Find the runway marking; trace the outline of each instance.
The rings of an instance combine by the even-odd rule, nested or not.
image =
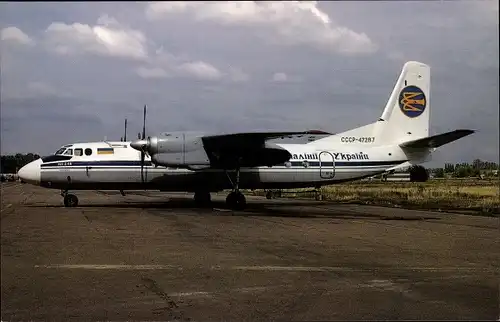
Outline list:
[[[333,271],[342,272],[351,271],[349,272],[362,271],[369,271],[380,270],[376,267],[366,269],[362,268],[360,269],[348,267],[338,267],[324,266],[318,267],[296,266],[236,266],[231,269],[240,270],[249,270],[272,271],[295,271],[318,272]],[[495,268],[463,267],[410,267],[406,268],[394,268],[400,270],[427,271],[492,271],[496,271]]]
[[[225,212],[231,212],[234,210],[229,209],[219,208],[213,208],[214,211]]]
[[[375,279],[370,281],[367,283],[362,283],[358,286],[362,287],[373,288],[379,289],[383,291],[390,291],[399,293],[404,296],[411,299],[415,300],[419,300],[421,297],[417,292],[413,291],[406,285],[399,283],[395,283],[390,280],[379,280]]]
[[[351,268],[343,267],[316,267],[294,266],[236,266],[232,269],[239,270],[249,270],[272,271],[303,271],[314,272],[335,271],[341,271],[352,270]]]
[[[180,297],[199,296],[208,296],[212,294],[213,292],[196,291],[194,292],[187,292],[171,293],[167,294],[168,296],[173,297],[177,296]]]
[[[135,265],[113,264],[53,264],[51,265],[34,265],[35,268],[69,269],[83,269],[106,270],[182,270],[184,267],[171,265]],[[303,267],[295,266],[297,267],[287,266],[240,266],[228,267],[213,266],[207,267],[211,270],[249,270],[272,271],[304,271],[313,272],[336,271],[352,271],[355,270],[347,267]]]
[[[168,296],[174,297],[178,296],[179,297],[194,297],[198,296],[205,297],[221,294],[226,294],[232,292],[244,293],[259,292],[267,291],[267,290],[275,288],[279,288],[289,286],[287,285],[278,285],[274,286],[261,286],[245,287],[211,292],[203,291],[183,292],[173,293],[169,293]]]
[[[359,268],[343,267],[321,266],[317,267],[307,266],[241,266],[223,267],[219,266],[199,267],[185,267],[173,265],[136,265],[114,264],[53,264],[49,265],[34,265],[34,268],[59,269],[78,269],[101,270],[172,270],[195,269],[205,269],[218,271],[229,270],[256,271],[279,271],[302,272],[362,272],[383,270],[385,268]],[[404,271],[418,271],[447,272],[459,271],[466,272],[497,272],[494,267],[489,268],[481,267],[410,267],[406,268],[395,268],[393,269]]]
[[[169,265],[124,265],[102,264],[56,264],[54,265],[35,265],[34,268],[53,268],[58,269],[56,268],[71,269],[84,269],[105,270],[109,270],[113,269],[118,270],[167,270],[178,269],[180,268],[175,266]]]

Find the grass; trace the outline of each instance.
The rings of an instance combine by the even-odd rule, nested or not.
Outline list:
[[[441,180],[430,180],[424,183],[402,182],[371,182],[363,181],[327,186],[320,188],[323,199],[340,203],[354,203],[430,210],[458,212],[462,213],[500,216],[500,187],[498,179],[493,181],[472,179],[460,180],[451,179]],[[308,189],[284,190],[283,197],[294,198],[315,198],[315,193]],[[254,191],[259,195],[264,195],[263,191]]]

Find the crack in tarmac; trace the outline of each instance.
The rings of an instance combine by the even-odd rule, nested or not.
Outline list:
[[[153,310],[155,314],[168,313],[168,320],[174,319],[177,321],[188,321],[192,320],[188,317],[184,317],[183,313],[180,309],[177,303],[160,287],[156,281],[150,278],[146,277],[142,277],[141,280],[143,283],[142,285],[147,289],[155,294],[165,301],[168,306],[157,308]]]

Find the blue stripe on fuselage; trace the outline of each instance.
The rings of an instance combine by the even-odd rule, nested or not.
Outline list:
[[[141,166],[141,161],[125,161],[117,160],[115,161],[69,161],[46,163],[41,164],[41,168],[64,167],[91,166],[100,167],[98,166],[107,167],[132,167]],[[401,164],[408,160],[398,160],[396,161],[352,161],[326,162],[321,163],[322,166],[333,166],[333,165],[342,167],[343,166],[385,166]],[[304,167],[304,161],[293,161],[290,166],[297,167]],[[319,167],[320,163],[317,161],[308,161],[308,167]],[[143,166],[152,166],[151,161],[145,161]],[[284,162],[283,164],[279,164],[276,166],[285,166]]]
[[[68,161],[48,163],[41,164],[41,168],[48,167],[55,167],[62,166],[60,167],[69,166],[141,166],[141,161],[127,161],[117,160],[115,161]],[[150,166],[152,165],[151,161],[145,161],[143,166]]]

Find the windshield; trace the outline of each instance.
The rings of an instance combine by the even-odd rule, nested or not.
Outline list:
[[[61,148],[55,152],[54,155],[59,155],[64,153],[62,152],[64,152],[66,148]]]

